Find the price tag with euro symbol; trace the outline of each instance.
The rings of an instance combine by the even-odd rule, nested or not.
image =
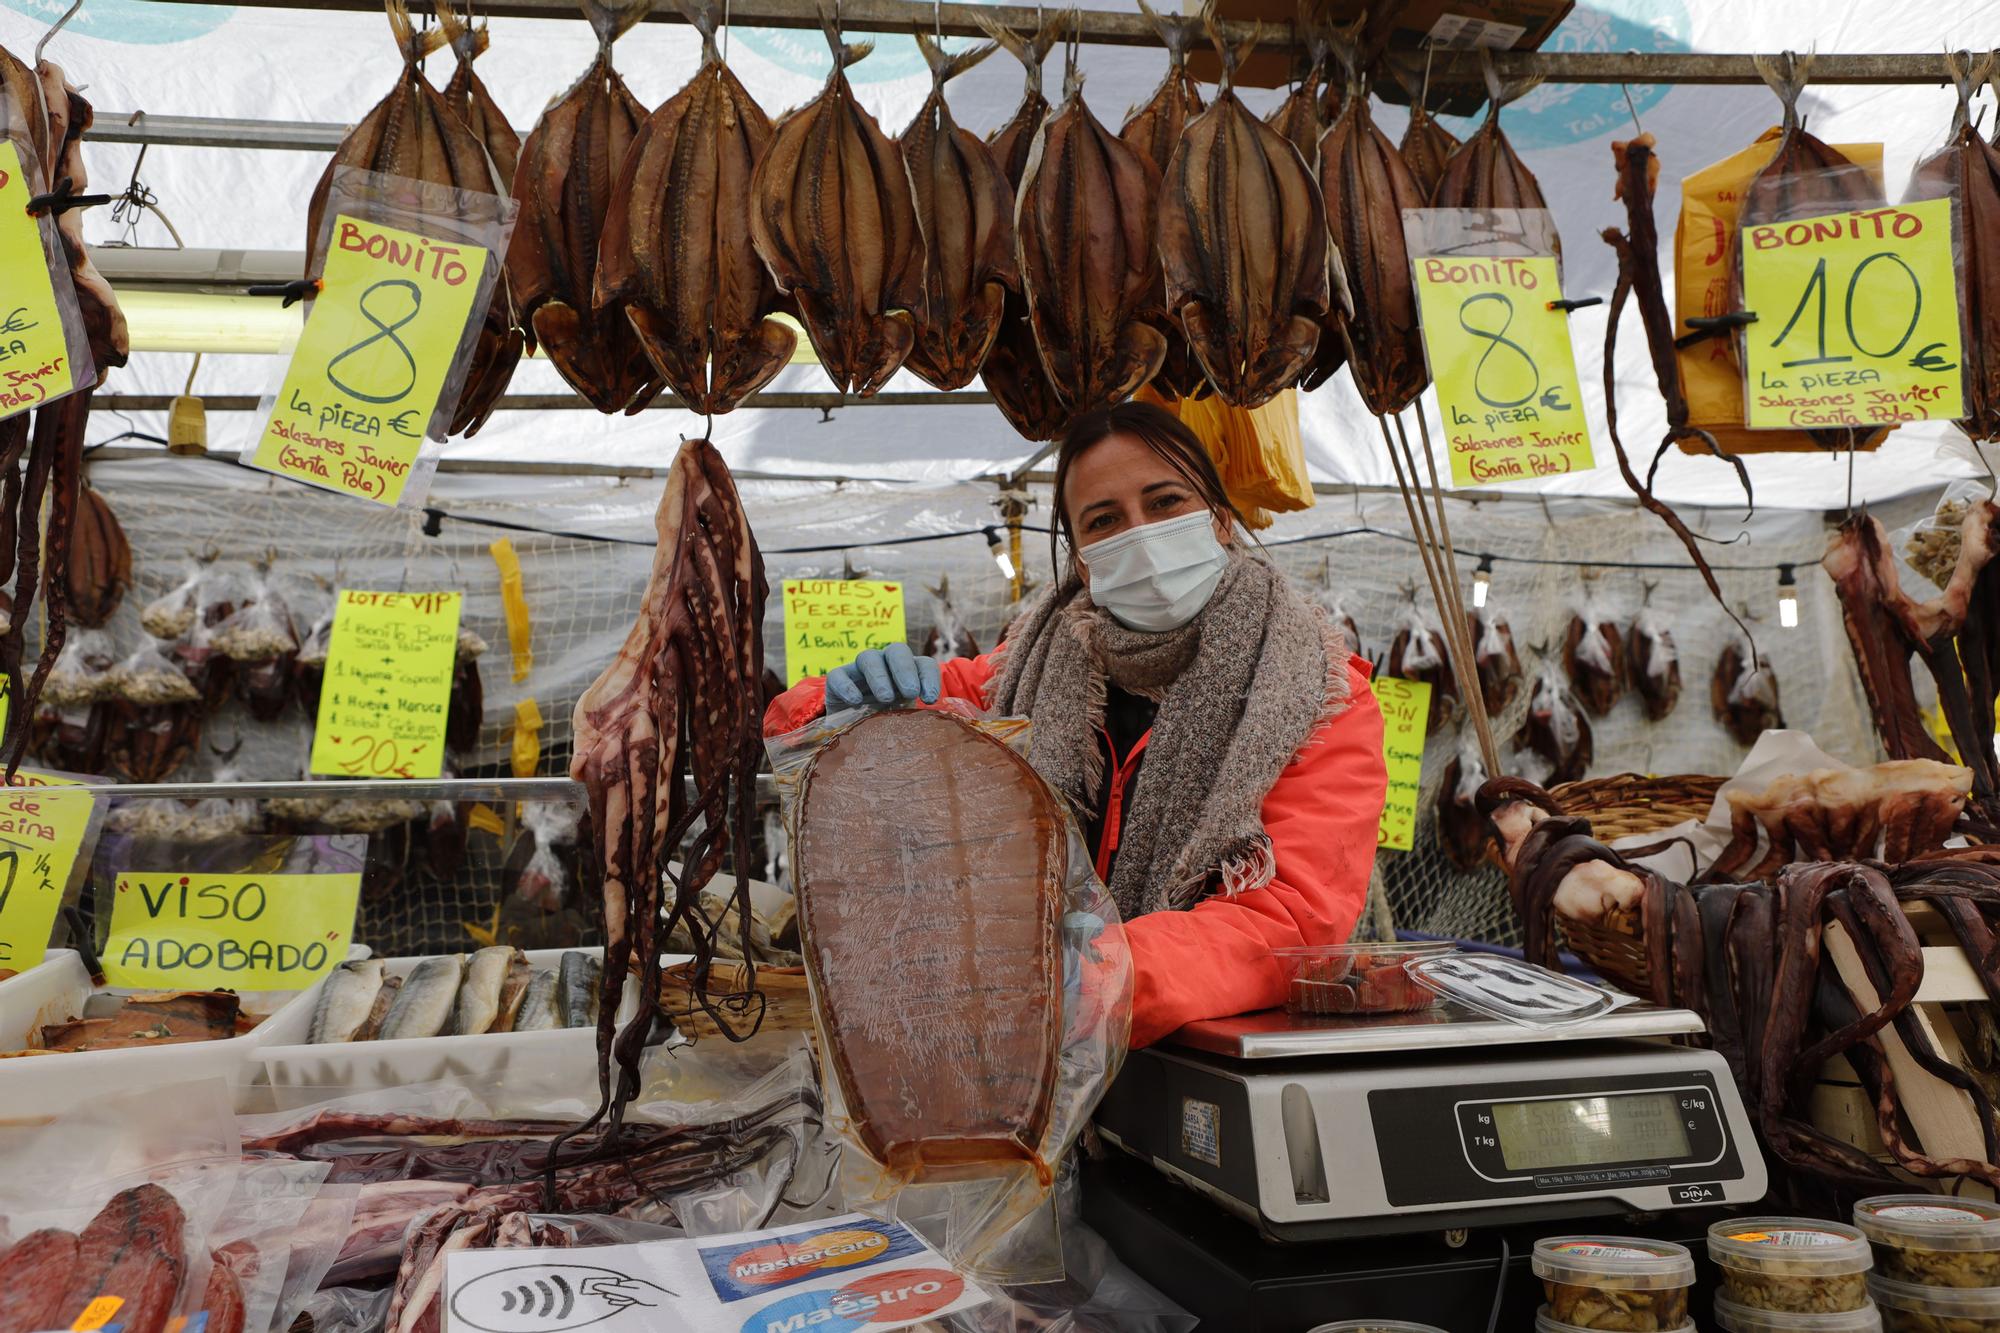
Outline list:
[[[401,501],[470,322],[484,317],[480,280],[492,257],[482,246],[441,240],[342,214],[332,224],[322,282],[250,461],[256,467],[391,507]]]

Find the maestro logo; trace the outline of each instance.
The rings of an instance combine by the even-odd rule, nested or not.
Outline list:
[[[841,1270],[920,1253],[921,1246],[912,1233],[899,1225],[859,1227],[849,1225],[828,1227],[782,1238],[702,1249],[702,1260],[718,1296],[725,1301],[739,1300]]]
[[[742,27],[732,29],[732,39],[792,74],[824,80],[832,70],[832,56],[827,39],[819,29],[779,29]],[[849,82],[858,84],[889,82],[928,75],[927,67],[913,38],[906,34],[874,33],[851,27],[843,32],[846,43],[874,42],[872,54],[847,69]],[[974,46],[972,39],[945,38],[945,50],[955,52]],[[974,0],[983,4],[996,4],[1003,0]]]
[[[838,1289],[803,1292],[785,1298],[756,1312],[743,1324],[743,1333],[856,1333],[871,1326],[922,1320],[951,1306],[964,1293],[964,1281],[950,1269],[927,1267],[896,1270],[869,1275]]]
[[[1618,85],[1586,85],[1548,82],[1507,106],[1501,114],[1509,138],[1519,149],[1559,148],[1632,128],[1625,88]],[[1691,22],[1684,0],[1596,0],[1578,4],[1541,49],[1552,52],[1683,52],[1691,50]],[[1641,115],[1667,95],[1666,84],[1629,84],[1632,102]],[[1442,119],[1461,139],[1471,134],[1484,117]]]
[[[158,0],[92,0],[68,24],[64,32],[138,45],[161,45],[193,40],[219,28],[234,15],[234,7],[167,3]],[[46,23],[55,23],[69,7],[68,0],[0,0],[7,8]]]

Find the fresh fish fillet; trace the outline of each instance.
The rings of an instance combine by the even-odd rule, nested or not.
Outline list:
[[[587,953],[572,951],[565,954],[560,965],[558,1004],[563,1028],[589,1027],[595,1022],[602,977],[602,963]]]
[[[475,953],[465,968],[449,1030],[453,1035],[478,1035],[490,1031],[500,1011],[500,998],[512,961],[519,953],[512,946],[491,946]]]
[[[382,987],[383,963],[378,959],[342,962],[323,982],[319,1000],[312,1017],[307,1041],[314,1044],[350,1041],[369,1018]]]
[[[512,1030],[519,1032],[553,1030],[564,1026],[557,1009],[558,976],[554,969],[536,971],[524,996]]]
[[[351,1041],[367,1041],[376,1039],[403,984],[403,977],[385,976],[381,987],[376,995],[367,1018],[351,1037]]]
[[[378,1039],[384,1040],[436,1036],[445,1030],[451,1018],[465,968],[465,959],[458,954],[424,959],[406,977],[378,1033]]]

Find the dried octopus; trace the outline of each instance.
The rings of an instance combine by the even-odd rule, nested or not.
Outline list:
[[[716,1001],[707,994],[715,928],[698,910],[700,897],[728,854],[734,867],[748,867],[755,816],[755,774],[762,756],[763,615],[768,592],[762,560],[729,471],[712,443],[699,439],[685,442],[673,462],[656,517],[658,548],[637,620],[615,658],[576,703],[571,778],[585,784],[602,883],[606,938],[598,1036],[602,1105],[590,1124],[608,1115],[614,1130],[639,1086],[638,1063],[651,1026],[661,978],[658,942],[682,926],[692,935],[695,956],[689,974],[695,1000],[727,1035],[742,1036],[736,1024],[761,1020],[748,966],[743,991]],[[639,1014],[620,1032],[613,1028],[624,979],[636,968],[643,1000]],[[730,901],[746,937],[749,929],[748,879],[740,872]],[[672,884],[672,905],[662,905],[662,886]]]
[[[1919,860],[1898,866],[1840,861],[1796,863],[1777,871],[1774,883],[1681,886],[1628,861],[1592,838],[1587,820],[1562,815],[1545,791],[1517,779],[1496,779],[1479,792],[1525,929],[1530,959],[1554,963],[1555,917],[1595,920],[1619,911],[1638,921],[1655,1002],[1694,1008],[1749,1105],[1768,1151],[1795,1171],[1839,1192],[1877,1192],[1897,1177],[1871,1156],[1811,1124],[1809,1101],[1822,1065],[1837,1054],[1848,1058],[1875,1110],[1878,1131],[1897,1169],[1928,1178],[2000,1183],[1993,1101],[1977,1076],[1946,1059],[1911,1007],[1924,973],[1922,945],[1901,906],[1926,901],[1942,917],[1979,973],[1990,999],[2000,1003],[2000,961],[1992,926],[2000,907],[2000,867],[1970,859]],[[1899,1110],[1895,1081],[1878,1036],[1891,1026],[1920,1069],[1970,1098],[1984,1140],[1983,1159],[1935,1159],[1912,1143]],[[1836,922],[1852,947],[1866,987],[1844,974],[1822,947],[1823,930]]]
[[[95,268],[83,243],[79,199],[88,183],[80,143],[92,120],[92,108],[53,63],[44,61],[32,69],[0,47],[0,134],[14,143],[33,180],[48,191],[30,204],[39,213],[53,214],[60,258],[67,266],[94,370],[75,392],[44,407],[0,420],[0,585],[8,589],[8,620],[0,639],[0,661],[14,705],[8,772],[21,761],[41,690],[65,646],[71,601],[71,551],[82,495],[84,445],[92,392],[107,370],[126,364],[130,347],[124,317],[108,284]],[[42,656],[24,689],[22,677],[26,630],[37,593],[46,598]],[[45,540],[40,520],[45,499],[49,510]]]
[[[1892,760],[1866,768],[1837,768],[1780,776],[1759,792],[1730,790],[1725,793],[1731,816],[1731,839],[1703,877],[1720,881],[1740,879],[1768,880],[1785,865],[1796,861],[1877,860],[1898,863],[1941,850],[1964,810],[1973,779],[1970,769],[1930,760]]]
[[[703,41],[702,64],[693,79],[640,125],[616,179],[598,248],[593,300],[600,320],[624,322],[664,381],[697,413],[724,414],[770,381],[793,356],[797,339],[794,329],[774,318],[783,303],[768,269],[755,251],[743,221],[750,213],[752,174],[772,143],[772,124],[722,59],[715,40],[718,6],[714,0],[680,0]]]

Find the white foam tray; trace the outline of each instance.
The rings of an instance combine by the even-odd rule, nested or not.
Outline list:
[[[106,1090],[131,1092],[210,1078],[226,1079],[241,1097],[244,1086],[262,1073],[248,1058],[312,992],[263,993],[245,997],[251,1013],[277,1011],[251,1032],[225,1040],[16,1057],[0,1061],[0,1120],[31,1121],[53,1117]],[[51,948],[42,964],[0,984],[0,1052],[27,1049],[34,1028],[76,1016],[94,987],[76,951]]]
[[[597,1084],[596,1027],[310,1045],[306,1040],[322,982],[303,994],[300,1002],[266,1024],[267,1038],[253,1053],[269,1084],[270,1110],[294,1109],[348,1093],[448,1080],[501,1089],[514,1068],[543,1086],[570,1086],[595,1092]],[[527,950],[528,960],[538,969],[556,968],[567,949]],[[638,1010],[637,985],[628,977],[618,1016],[621,1025]],[[384,959],[386,974],[405,977],[423,958]],[[664,966],[687,960],[685,955],[663,956]],[[588,949],[593,957],[601,956],[601,949]]]

